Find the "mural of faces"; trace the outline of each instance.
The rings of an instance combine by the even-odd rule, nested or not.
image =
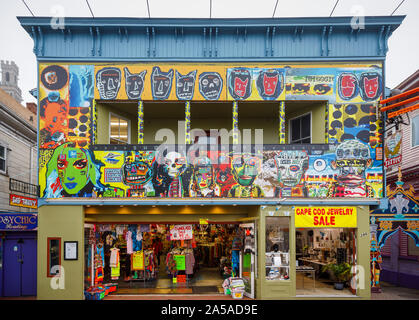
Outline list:
[[[178,99],[181,100],[192,100],[194,94],[195,82],[196,75],[197,71],[196,70],[191,72],[190,72],[186,75],[182,75],[178,72],[176,70],[176,94]]]
[[[164,100],[168,98],[172,87],[173,75],[173,69],[171,69],[166,73],[161,71],[159,67],[154,67],[151,75],[151,79],[152,95],[154,100]]]
[[[207,100],[218,100],[220,96],[222,89],[223,85],[223,81],[222,78],[219,73],[215,72],[205,72],[200,74],[199,79],[199,89],[202,96]]]
[[[294,187],[301,183],[304,174],[308,167],[308,163],[309,157],[305,151],[282,151],[277,155],[275,157],[275,161],[278,171],[278,180],[282,186],[289,187]]]
[[[67,103],[59,98],[59,94],[58,96],[51,94],[50,97],[44,98],[40,103],[40,116],[44,123],[44,127],[41,128],[40,135],[40,139],[41,147],[48,148],[51,143],[55,144],[59,142],[64,142],[68,132],[68,119],[69,109]]]
[[[209,158],[205,157],[200,157],[195,160],[195,163],[193,171],[193,179],[195,187],[196,187],[201,190],[208,188],[210,188],[213,184],[214,180],[214,176],[213,167]]]
[[[371,164],[370,153],[368,146],[355,139],[346,140],[339,145],[336,150],[336,161],[332,161],[332,167],[339,170],[337,181],[339,184],[351,187],[359,186],[365,184],[365,170]]]
[[[256,82],[257,88],[260,96],[265,100],[272,100],[277,99],[283,90],[284,83],[283,74],[278,71],[279,70],[274,69],[270,70],[268,69],[260,72]]]
[[[127,67],[124,68],[125,80],[125,88],[128,99],[133,99],[137,100],[140,99],[144,89],[144,79],[147,72],[146,70],[143,71],[137,74],[131,73],[128,69]]]
[[[357,79],[355,75],[351,73],[341,73],[338,79],[338,93],[342,100],[350,100],[354,98],[358,93],[358,90]]]
[[[150,181],[153,177],[154,171],[152,166],[154,162],[154,154],[147,154],[147,152],[136,152],[134,153],[130,152],[125,154],[125,160],[124,164],[122,168],[123,178],[124,184],[131,186],[139,186],[144,185]]]
[[[96,75],[96,85],[100,95],[100,98],[106,100],[111,100],[116,99],[121,85],[121,72],[119,68],[111,67],[107,67],[98,71]]]
[[[228,88],[231,96],[236,100],[241,100],[246,99],[250,96],[252,91],[251,76],[249,69],[245,68],[238,68],[230,71],[228,83],[229,83]],[[269,79],[268,81],[273,86],[273,81]],[[269,93],[271,90],[269,88]]]
[[[180,153],[172,151],[167,154],[164,159],[164,163],[165,173],[172,178],[177,178],[185,171],[186,167],[186,158],[181,155]]]
[[[382,84],[381,75],[375,72],[370,72],[368,73],[362,73],[359,80],[361,95],[363,100],[366,101],[372,101],[378,99],[381,94],[381,90]]]
[[[66,69],[60,66],[56,65],[51,65],[47,67],[41,72],[40,79],[44,87],[49,90],[59,90],[61,89],[68,83],[69,75]]]
[[[231,166],[233,175],[237,183],[243,186],[248,186],[252,185],[259,173],[261,165],[261,159],[257,157],[250,154],[234,154],[232,158]]]

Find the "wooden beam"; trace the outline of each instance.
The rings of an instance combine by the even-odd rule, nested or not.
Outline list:
[[[386,111],[390,109],[392,109],[396,107],[408,104],[417,100],[419,100],[419,96],[416,96],[411,98],[394,104],[386,106],[381,108],[380,111]]]
[[[392,112],[388,114],[387,118],[392,118],[401,114],[402,114],[419,109],[419,104],[415,104],[415,105],[408,107],[407,108]]]
[[[418,92],[419,92],[419,87],[418,87],[416,88],[415,88],[397,95],[380,101],[379,104],[384,104],[398,99],[415,93]]]

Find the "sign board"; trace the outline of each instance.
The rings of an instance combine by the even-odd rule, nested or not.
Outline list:
[[[295,228],[331,228],[335,227],[344,228],[357,228],[357,212],[356,207],[295,207]]]
[[[192,225],[172,225],[170,228],[170,239],[173,240],[191,240],[193,237],[193,230]]]
[[[208,220],[209,221],[208,219],[201,219],[199,220],[200,222],[199,221],[200,225],[208,225],[209,224]]]
[[[174,257],[173,257],[176,263],[176,267],[178,271],[184,271],[186,267],[186,262],[185,255],[174,255]]]
[[[0,213],[0,231],[9,231],[13,230],[17,231],[32,230],[36,230],[37,226],[37,214],[26,214],[22,213],[17,214],[9,213]]]
[[[36,209],[38,204],[36,198],[32,198],[14,194],[10,194],[9,203],[12,206],[16,206],[30,208]]]
[[[400,131],[395,131],[395,132],[388,136],[385,140],[384,148],[385,150],[385,166],[387,169],[401,164],[402,160],[401,148],[402,142],[402,132]]]

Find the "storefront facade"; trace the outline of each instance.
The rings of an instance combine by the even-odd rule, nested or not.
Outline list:
[[[388,36],[400,25],[404,17],[366,17],[364,29],[351,27],[351,18],[245,19],[220,20],[102,19],[67,18],[63,30],[50,29],[48,18],[18,18],[34,40],[39,66],[39,182],[40,186],[38,244],[38,299],[83,299],[89,265],[88,250],[101,236],[100,229],[118,235],[117,227],[125,228],[122,234],[133,231],[144,245],[151,228],[163,228],[160,234],[172,246],[189,246],[167,234],[178,225],[188,225],[198,234],[204,224],[213,225],[217,239],[240,239],[238,271],[243,277],[252,274],[249,295],[258,299],[332,298],[370,298],[369,207],[380,205],[385,195],[382,152],[382,119],[376,104],[382,95],[385,82],[384,67]],[[326,291],[300,289],[296,275],[314,271],[314,287],[324,265],[338,261],[352,266],[358,286],[337,295],[326,288],[329,283],[321,282]],[[66,242],[76,242],[77,259],[66,258]],[[86,240],[85,228],[93,228],[92,236]],[[59,274],[50,270],[59,265]],[[51,283],[65,283],[62,287]]]

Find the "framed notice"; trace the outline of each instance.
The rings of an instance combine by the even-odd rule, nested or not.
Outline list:
[[[76,241],[65,241],[64,244],[64,260],[78,260],[78,242]]]

